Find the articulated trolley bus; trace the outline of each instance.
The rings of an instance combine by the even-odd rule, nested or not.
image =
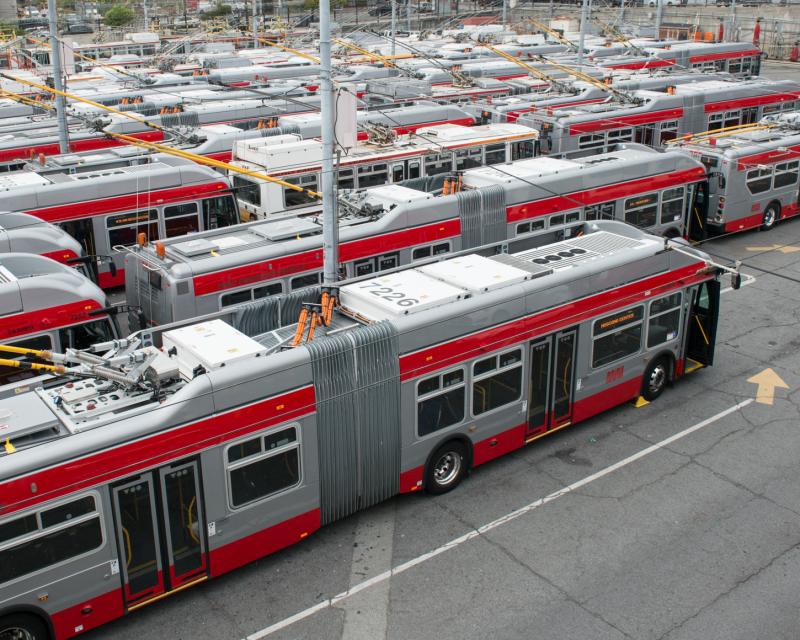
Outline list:
[[[493,123],[485,125],[469,126],[450,124],[419,128],[415,133],[387,139],[359,142],[339,161],[336,174],[339,191],[396,183],[488,165],[500,164],[536,156],[538,132],[522,125]],[[304,140],[298,135],[282,135],[235,142],[233,148],[233,165],[249,170],[261,172],[313,191],[320,190],[321,178],[322,145],[320,139]],[[243,175],[234,175],[233,181],[242,217],[264,219],[321,212],[320,199],[278,184]]]
[[[103,366],[78,365],[79,377],[6,399],[0,458],[0,637],[70,638],[171,594],[303,540],[320,527],[400,493],[425,490],[436,495],[451,490],[475,467],[638,396],[655,399],[669,382],[713,361],[719,294],[718,270],[702,252],[613,221],[585,225],[585,235],[530,251],[486,257],[471,254],[345,283],[330,295],[319,288],[255,302],[231,324],[214,317],[135,335],[122,345],[99,344],[92,353],[65,354],[68,362],[93,359]],[[304,303],[322,303],[311,315],[297,313]]]
[[[675,141],[673,148],[685,152],[706,165],[709,175],[707,199],[699,199],[692,221],[692,237],[696,239],[755,228],[771,229],[778,221],[800,215],[800,113],[786,113],[764,120],[760,126],[743,128],[739,131],[729,131],[717,138],[713,133]]]
[[[773,81],[756,79],[736,82],[715,80],[677,85],[666,93],[657,91],[639,90],[631,92],[632,101],[622,101],[616,98],[602,103],[581,105],[565,109],[535,111],[523,115],[516,121],[539,130],[541,153],[556,155],[583,153],[595,153],[619,142],[634,141],[660,148],[678,136],[757,122],[766,115],[797,109],[800,98],[800,83],[787,80]]]
[[[615,218],[665,236],[682,236],[695,190],[706,178],[705,166],[684,154],[656,151],[634,143],[613,152],[572,161],[543,157],[466,170],[457,179],[439,175],[429,190],[396,184],[360,189],[340,198],[340,266],[345,277],[358,277],[456,251],[496,243],[502,251],[515,251],[574,236],[586,221]],[[314,216],[251,223],[132,248],[126,260],[125,277],[127,303],[142,310],[131,322],[134,327],[141,317],[151,324],[163,324],[208,313],[259,298],[320,283],[322,267],[322,226]],[[441,187],[455,184],[455,194]]]
[[[76,270],[43,256],[21,253],[0,253],[0,344],[41,350],[62,351],[68,348],[84,349],[98,342],[118,337],[119,333],[114,317],[108,313],[109,303],[103,291]],[[17,382],[38,374],[32,370],[0,366],[0,386]]]
[[[0,210],[22,212],[59,226],[81,243],[87,256],[110,256],[116,247],[135,244],[140,233],[150,240],[184,234],[188,232],[223,227],[239,222],[238,210],[229,181],[214,170],[189,161],[164,155],[154,155],[147,164],[73,174],[68,172],[39,174],[33,171],[14,172],[3,176],[2,181],[5,190],[0,192]],[[104,288],[119,286],[124,282],[124,255],[118,252],[113,259],[118,270],[114,271],[109,264],[101,265],[97,281]]]
[[[758,76],[760,72],[762,52],[754,45],[742,42],[720,43],[678,42],[668,43],[661,48],[647,47],[643,49],[650,55],[624,55],[603,57],[589,55],[600,68],[641,70],[652,69],[696,70],[726,72],[739,77],[746,78],[752,76]]]

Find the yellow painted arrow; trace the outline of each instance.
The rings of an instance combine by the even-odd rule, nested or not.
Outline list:
[[[789,389],[789,387],[777,373],[772,368],[768,368],[749,378],[748,382],[758,385],[756,395],[756,402],[762,404],[773,405],[775,390],[777,388]]]
[[[797,252],[800,252],[800,247],[788,245],[777,245],[767,246],[746,247],[747,251],[760,252],[777,251],[786,254]]]

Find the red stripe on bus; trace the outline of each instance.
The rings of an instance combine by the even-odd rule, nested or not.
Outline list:
[[[574,325],[603,313],[609,312],[621,305],[633,305],[668,290],[706,280],[710,277],[697,272],[706,265],[703,261],[676,270],[647,278],[613,290],[604,292],[521,318],[415,352],[402,356],[400,360],[401,381],[405,381],[449,367],[458,365],[468,360],[493,351],[529,340],[538,335],[549,333],[565,327]]]
[[[421,490],[423,484],[424,466],[420,466],[402,472],[400,476],[399,491],[401,493],[406,493]]]
[[[724,228],[725,232],[729,233],[732,232],[742,231],[755,228],[761,225],[763,221],[763,213],[759,213],[730,221],[725,223]]]
[[[749,50],[727,52],[707,54],[705,54],[694,56],[690,56],[689,61],[692,63],[737,58],[756,55],[760,55],[760,50],[756,49],[747,49]]]
[[[79,257],[74,251],[67,249],[63,249],[39,254],[52,259],[56,261],[64,264],[73,259]]]
[[[780,103],[797,100],[800,96],[800,92],[789,92],[785,93],[770,93],[763,95],[722,101],[704,104],[704,111],[707,113],[714,113],[718,112],[738,109],[746,107],[766,105]]]
[[[32,154],[56,155],[60,153],[60,147],[57,142],[30,146],[25,146],[0,150],[0,162],[30,158]],[[88,137],[71,140],[69,147],[71,152],[76,152],[109,148],[123,145],[127,143],[98,134]],[[149,131],[147,132],[129,134],[139,139],[149,141],[163,141],[163,133],[158,131]]]
[[[218,576],[239,567],[298,542],[320,528],[321,524],[321,514],[319,509],[313,509],[250,535],[243,537],[216,549],[211,550],[210,557],[211,576]]]
[[[299,389],[191,423],[153,434],[99,453],[87,455],[40,471],[28,474],[0,484],[1,516],[65,495],[90,487],[104,484],[181,457],[214,447],[256,431],[313,413],[315,400],[313,385],[308,385]],[[32,495],[31,488],[36,485],[36,493]]]
[[[763,164],[771,164],[787,160],[796,159],[800,153],[800,145],[796,145],[785,149],[775,149],[764,152],[743,157],[738,160],[737,169],[741,171]]]
[[[473,466],[478,466],[508,453],[523,446],[525,442],[525,432],[526,424],[524,423],[473,444]]]
[[[676,59],[663,59],[659,58],[650,60],[620,64],[607,64],[602,66],[613,69],[641,69],[663,67],[672,66],[676,64]]]
[[[146,179],[142,185],[143,192],[86,201],[23,211],[48,222],[57,222],[103,215],[113,212],[129,210],[142,210],[168,203],[188,200],[218,192],[229,188],[228,184],[224,181],[195,184],[167,189],[146,191]]]
[[[573,124],[569,126],[569,135],[575,135],[620,128],[627,126],[632,126],[676,119],[682,117],[684,112],[682,108],[674,108],[657,111],[640,113],[624,116],[612,116],[608,118],[601,118],[593,121]]]
[[[706,173],[704,168],[697,167],[691,169],[683,170],[600,187],[588,190],[511,206],[507,208],[507,221],[511,223],[576,208],[582,206],[599,203],[649,191],[701,180],[705,179]]]
[[[572,420],[575,424],[639,396],[642,383],[641,379],[638,375],[626,381],[605,389],[598,393],[575,401],[572,410]]]
[[[193,279],[195,296],[205,295],[268,280],[322,268],[322,248],[198,276]],[[340,260],[344,262],[456,236],[460,234],[460,219],[450,220],[353,241],[342,243],[339,250]]]
[[[52,614],[51,618],[55,639],[60,640],[73,637],[85,631],[99,627],[108,622],[124,615],[122,589],[114,589]],[[89,614],[84,613],[87,609],[91,610]],[[115,582],[119,582],[118,578]]]
[[[32,311],[28,311],[0,318],[0,340],[9,340],[23,336],[73,325],[91,319],[96,319],[101,316],[89,316],[90,311],[102,308],[101,304],[94,300],[81,300],[66,304]]]
[[[124,286],[125,282],[125,271],[123,267],[118,267],[117,270],[116,275],[112,275],[111,271],[102,271],[98,272],[98,286],[103,289],[112,289],[112,288]]]

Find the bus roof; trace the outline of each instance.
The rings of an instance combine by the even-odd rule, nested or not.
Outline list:
[[[76,270],[46,257],[25,253],[0,254],[0,319],[33,311],[51,308],[79,301],[92,300],[98,303],[100,307],[106,306],[107,299],[102,290]],[[0,325],[0,337],[8,338],[2,334]]]

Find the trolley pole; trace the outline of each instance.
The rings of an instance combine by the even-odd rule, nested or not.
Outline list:
[[[577,57],[577,62],[578,70],[582,68],[584,53],[584,46],[588,17],[590,0],[583,0],[582,4],[581,13],[579,37]]]
[[[257,49],[259,45],[258,32],[258,21],[257,0],[253,0],[252,26],[253,42],[253,47]]]
[[[391,45],[391,54],[393,57],[396,53],[396,27],[397,11],[396,0],[391,0],[391,23],[390,27]]]
[[[660,31],[662,19],[663,5],[663,0],[657,0],[656,9],[655,34],[655,37],[658,41],[660,38]]]
[[[320,26],[320,42],[321,118],[322,150],[321,182],[323,221],[323,285],[333,286],[338,278],[338,252],[337,239],[338,233],[337,206],[334,190],[334,142],[333,127],[334,117],[333,88],[331,76],[331,45],[330,0],[320,0],[319,6]]]
[[[53,87],[60,92],[64,92],[63,70],[61,54],[61,48],[58,36],[56,5],[55,0],[48,0],[48,11],[51,51],[51,56],[53,79]],[[63,94],[56,94],[55,103],[58,129],[60,153],[69,153],[69,146],[68,129],[66,113],[66,101]]]

